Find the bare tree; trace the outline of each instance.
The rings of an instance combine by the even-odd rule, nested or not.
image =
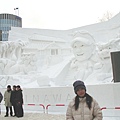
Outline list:
[[[99,19],[99,22],[103,22],[107,21],[113,17],[113,13],[112,13],[108,11],[103,15],[103,17]]]

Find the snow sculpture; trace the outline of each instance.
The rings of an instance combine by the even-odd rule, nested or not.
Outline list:
[[[85,81],[88,76],[93,72],[93,67],[97,60],[97,55],[96,50],[95,41],[92,35],[90,34],[86,31],[76,31],[74,35],[73,36],[73,40],[71,44],[75,58],[71,61],[71,63],[67,77],[68,76],[70,77],[66,78],[65,83],[67,85],[71,85],[75,79],[76,80],[79,79]]]
[[[94,41],[91,36],[91,39],[85,37],[88,37],[86,35],[84,38],[84,36],[75,35],[75,37],[73,41],[72,40],[72,45],[74,56],[75,54],[75,59],[73,60],[71,64],[71,68],[75,70],[76,71],[76,75],[74,76],[76,79],[80,79],[85,80],[88,75],[92,72],[92,61],[90,60],[93,54],[95,49]],[[83,33],[81,34],[85,34],[87,33]],[[87,71],[84,70],[86,69]]]
[[[0,75],[4,74],[3,70],[4,71],[5,64],[3,59],[0,59]]]
[[[94,84],[91,82],[97,83],[97,81],[100,83],[104,83],[111,82],[113,78],[112,77],[112,66],[111,61],[110,52],[117,51],[119,50],[120,43],[120,39],[118,38],[117,38],[113,40],[108,41],[110,42],[105,43],[101,43],[97,44],[98,50],[99,61],[94,65],[94,69],[92,74],[85,80],[86,84]],[[91,79],[92,81],[92,82],[90,81]]]
[[[22,71],[18,70],[22,67],[19,65],[20,60],[21,62],[21,57],[20,57],[22,53],[21,51],[22,47],[26,45],[26,42],[18,41],[14,42],[10,42],[6,41],[7,42],[0,42],[0,53],[1,57],[0,64],[1,68],[0,69],[0,75],[10,75],[15,74]],[[18,66],[19,67],[14,67],[14,66]]]
[[[42,37],[38,39],[34,38],[29,40],[29,42],[27,42],[20,40],[16,41],[12,41],[0,42],[0,87],[4,87],[8,84],[10,83],[11,85],[18,84],[18,83],[22,86],[28,88],[40,87],[49,86],[71,86],[75,79],[80,79],[86,82],[86,84],[101,83],[107,83],[112,81],[112,69],[111,65],[110,52],[117,51],[115,50],[120,50],[120,39],[119,35],[115,38],[111,40],[108,42],[100,43],[96,43],[92,35],[88,32],[83,30],[84,31],[77,31],[72,34],[72,39],[71,41],[63,40],[59,39],[58,42],[55,37],[53,41],[53,37],[48,37],[50,36],[45,37],[45,41]],[[70,45],[71,42],[71,47]]]
[[[0,42],[0,58],[5,58],[6,56],[6,52],[8,48],[9,47],[8,42]]]

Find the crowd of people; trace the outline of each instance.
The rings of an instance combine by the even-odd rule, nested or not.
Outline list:
[[[12,89],[10,84],[9,86],[8,84],[7,89],[5,92],[3,97],[1,98],[4,98],[5,105],[6,109],[6,113],[4,117],[8,117],[9,115],[13,117],[23,117],[24,115],[23,106],[22,108],[23,102],[23,97],[22,90],[20,86],[21,85],[13,85],[13,87]]]

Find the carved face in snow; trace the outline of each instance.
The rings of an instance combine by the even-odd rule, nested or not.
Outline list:
[[[117,50],[117,46],[114,45],[114,43],[107,43],[105,44],[100,45],[98,46],[99,52],[98,50],[99,57],[103,60],[111,59],[110,58],[110,52],[116,51]]]
[[[73,52],[75,56],[78,61],[83,61],[89,59],[92,55],[94,50],[95,50],[94,46],[95,47],[93,43],[90,43],[92,42],[85,38],[81,38],[79,37],[75,39],[72,44]]]
[[[98,51],[99,56],[102,60],[106,59],[110,59],[110,55],[111,47],[107,46],[109,47],[100,47],[99,45],[99,53]]]

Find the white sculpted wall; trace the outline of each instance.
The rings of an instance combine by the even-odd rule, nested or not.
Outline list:
[[[91,35],[86,31],[76,31],[73,35],[73,40],[69,43],[66,44],[66,48],[68,46],[66,54],[56,54],[62,49],[59,47],[55,47],[55,44],[48,48],[48,47],[45,48],[42,54],[41,54],[40,50],[39,50],[33,51],[35,48],[30,48],[30,42],[28,41],[17,41],[13,42],[9,41],[5,42],[0,42],[1,59],[0,60],[0,82],[1,88],[6,86],[8,84],[19,84],[23,86],[24,87],[32,88],[36,87],[53,86],[71,86],[74,81],[75,80],[79,79],[85,81],[87,85],[88,84],[110,83],[112,80],[112,68],[111,63],[110,52],[114,51],[119,50],[120,46],[120,38],[117,38],[107,43],[96,43],[92,35]],[[47,49],[47,53],[48,53],[52,50],[51,54],[56,53],[53,55],[44,53]],[[59,41],[56,45],[56,46],[60,44]],[[52,64],[48,63],[52,60]],[[26,48],[29,48],[26,53]],[[71,45],[71,49],[69,49],[70,47]],[[71,51],[73,51],[73,55],[72,53]],[[31,53],[29,52],[34,51]],[[68,53],[69,50],[69,55]]]
[[[87,84],[98,84],[111,83],[113,78],[112,68],[111,61],[110,52],[116,51],[120,51],[120,36],[119,23],[117,22],[114,27],[114,21],[118,19],[119,15],[114,19],[107,22],[89,26],[87,26],[70,30],[62,31],[45,30],[17,28],[13,28],[10,32],[9,37],[9,41],[0,42],[0,88],[4,88],[9,84],[13,85],[16,84],[20,84],[24,88],[36,88],[48,86],[48,87],[59,86],[72,86],[72,84],[75,80],[79,79],[83,80]]]

